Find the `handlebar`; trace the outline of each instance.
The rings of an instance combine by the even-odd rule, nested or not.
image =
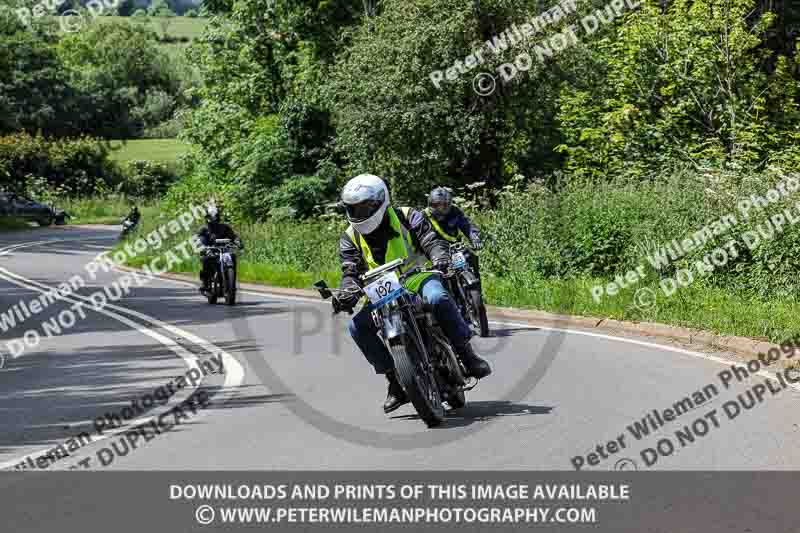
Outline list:
[[[341,306],[338,295],[360,295],[364,293],[364,289],[360,286],[346,289],[336,289],[327,287],[324,281],[320,281],[314,284],[314,288],[318,290],[323,299],[333,298],[334,315],[346,310],[353,315],[353,308],[345,308]],[[431,270],[418,268],[413,268],[399,276],[401,283],[413,275],[429,273],[442,275],[446,277],[452,276],[455,273],[449,272],[444,272],[437,270]],[[375,269],[360,277],[361,281],[364,282],[381,274],[399,269],[400,265],[389,266],[385,265],[377,269]]]
[[[243,244],[241,242],[233,241],[226,239],[217,239],[212,244],[206,245],[206,248],[211,249],[236,248],[243,248]]]

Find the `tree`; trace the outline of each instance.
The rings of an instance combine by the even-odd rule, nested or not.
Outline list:
[[[33,132],[40,131],[47,135],[63,136],[77,133],[81,126],[73,122],[72,117],[81,95],[68,80],[69,76],[57,55],[53,44],[38,33],[23,27],[15,17],[6,19],[0,13],[0,134],[23,130]]]
[[[92,26],[63,38],[58,45],[58,55],[69,71],[68,80],[86,96],[86,100],[76,119],[85,131],[90,131],[99,136],[111,138],[129,138],[139,136],[144,125],[135,120],[131,113],[131,109],[144,104],[150,91],[161,91],[177,97],[180,84],[173,62],[158,46],[155,34],[151,30],[126,23],[110,23]]]
[[[742,164],[760,164],[790,138],[798,122],[798,82],[792,78],[792,65],[797,59],[782,53],[772,58],[773,53],[765,44],[776,22],[776,14],[767,11],[755,19],[747,18],[759,4],[756,0],[677,0],[669,2],[666,14],[658,3],[650,2],[639,11],[627,17],[614,36],[588,52],[592,55],[601,74],[587,84],[564,94],[559,115],[567,140],[560,148],[569,155],[568,168],[576,172],[597,176],[622,172],[638,176],[651,174],[679,160],[696,165],[733,161]]]
[[[174,11],[170,8],[166,1],[167,0],[153,0],[147,10],[148,15],[152,17],[174,17],[175,15]]]

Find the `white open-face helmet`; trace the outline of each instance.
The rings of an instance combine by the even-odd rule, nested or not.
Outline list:
[[[381,223],[389,205],[389,191],[383,180],[375,175],[367,174],[362,174],[350,180],[345,186],[342,193],[342,201],[345,207],[348,220],[356,231],[362,234],[369,234],[376,230]]]

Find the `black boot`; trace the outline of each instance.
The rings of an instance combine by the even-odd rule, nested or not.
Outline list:
[[[389,383],[387,395],[383,408],[384,412],[387,414],[394,411],[409,401],[402,387],[397,380],[394,370],[390,370],[385,374]]]
[[[200,293],[204,294],[211,292],[211,281],[209,277],[205,275],[201,272],[200,280],[201,284],[199,288]]]
[[[476,354],[469,342],[464,347],[458,350],[458,354],[464,364],[469,375],[478,379],[484,378],[491,374],[492,370],[488,362]]]

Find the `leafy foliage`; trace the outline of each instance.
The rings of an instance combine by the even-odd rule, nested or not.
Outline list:
[[[53,189],[70,196],[101,193],[106,191],[121,178],[109,160],[107,148],[95,139],[85,138],[50,141],[41,136],[32,136],[25,133],[0,137],[0,189],[13,190],[25,192],[35,178],[41,178]]]
[[[695,164],[722,163],[758,165],[796,137],[800,115],[798,105],[799,86],[795,75],[798,55],[793,58],[763,46],[767,36],[776,23],[776,14],[766,11],[755,20],[748,19],[756,4],[753,0],[696,0],[669,2],[667,11],[663,13],[660,2],[646,2],[638,12],[629,14],[612,39],[606,39],[586,50],[599,71],[603,72],[599,79],[576,90],[565,89],[561,99],[559,119],[564,126],[565,142],[559,149],[568,155],[567,168],[575,174],[601,177],[611,174],[645,177],[679,162]]]

